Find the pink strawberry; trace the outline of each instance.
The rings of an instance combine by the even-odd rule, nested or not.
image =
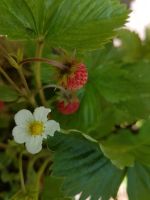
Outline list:
[[[68,66],[68,67],[63,73],[63,70],[60,76],[60,84],[65,88],[69,90],[77,90],[83,87],[86,83],[88,79],[88,73],[86,67],[83,63],[78,63],[80,64],[76,64]]]
[[[59,101],[57,104],[57,107],[59,112],[65,115],[69,115],[74,113],[78,110],[80,103],[78,99],[75,99],[69,102],[66,102],[62,100],[63,101]]]

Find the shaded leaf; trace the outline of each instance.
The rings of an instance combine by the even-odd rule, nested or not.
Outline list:
[[[52,175],[60,177],[64,177],[63,191],[68,195],[73,196],[81,192],[80,200],[84,200],[91,195],[91,200],[97,200],[101,197],[102,200],[107,200],[111,197],[116,197],[117,191],[121,182],[124,178],[125,172],[124,170],[121,171],[111,164],[109,160],[105,158],[100,150],[99,146],[95,143],[89,141],[81,136],[77,134],[66,135],[60,134],[55,134],[55,137],[48,137],[48,142],[49,148],[55,151],[55,156],[53,161],[54,161],[52,168],[53,172]]]
[[[150,194],[150,168],[142,165],[136,164],[134,168],[129,168],[127,173],[128,181],[128,185],[127,189],[129,197],[129,200],[149,200]]]

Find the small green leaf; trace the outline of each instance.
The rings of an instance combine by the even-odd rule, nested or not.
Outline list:
[[[104,157],[100,149],[98,144],[89,141],[76,133],[69,135],[65,135],[56,133],[54,137],[49,137],[48,142],[49,148],[55,151],[54,162],[52,168],[52,173],[54,176],[63,177],[64,181],[62,189],[68,195],[74,196],[75,195],[81,193],[80,200],[84,200],[90,196],[92,200],[97,200],[100,198],[103,200],[107,200],[111,197],[115,198],[119,187],[125,175],[125,171],[117,169],[116,167],[111,164],[109,160]]]
[[[16,101],[19,97],[18,93],[14,90],[12,90],[14,89],[10,87],[5,85],[0,85],[0,100],[5,101],[3,102],[7,102]]]

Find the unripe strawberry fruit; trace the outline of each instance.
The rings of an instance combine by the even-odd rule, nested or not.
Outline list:
[[[83,63],[79,63],[81,64],[76,64],[72,66],[69,66],[68,69],[63,72],[62,70],[62,74],[60,76],[60,84],[65,88],[69,90],[77,90],[83,87],[86,83],[88,79],[88,73],[86,67]]]
[[[63,101],[63,100],[58,102],[57,105],[58,111],[63,114],[65,115],[69,115],[74,113],[78,110],[80,103],[78,99],[75,99],[75,100],[68,102]]]
[[[0,109],[1,111],[4,107],[4,102],[2,101],[0,101]]]

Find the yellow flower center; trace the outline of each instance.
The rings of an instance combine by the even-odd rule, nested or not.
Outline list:
[[[42,135],[42,134],[44,130],[44,126],[42,122],[35,121],[34,123],[33,121],[32,125],[31,123],[29,128],[31,135],[35,136]]]

